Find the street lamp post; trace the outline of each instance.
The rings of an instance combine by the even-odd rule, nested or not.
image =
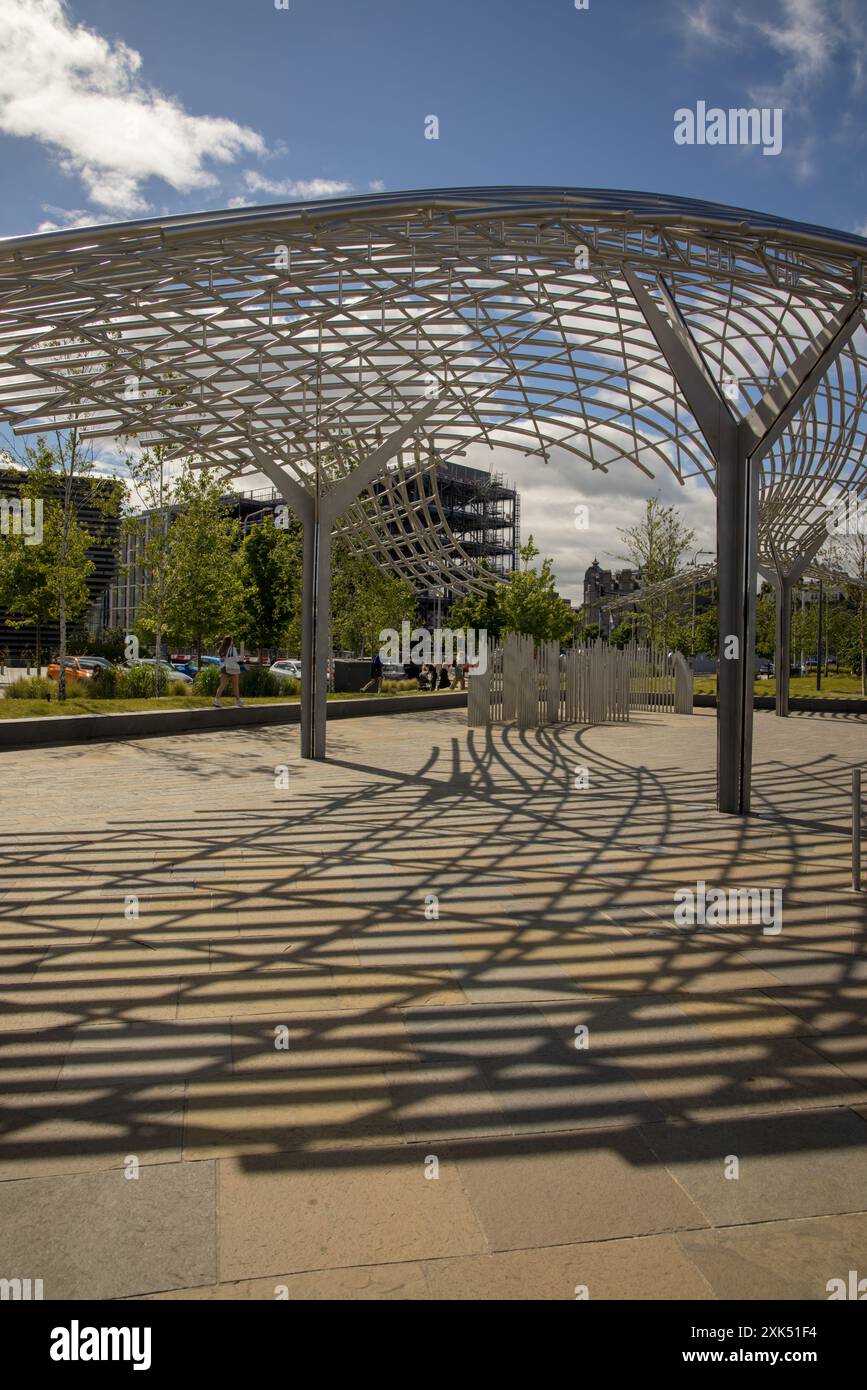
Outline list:
[[[816,688],[817,692],[821,690],[821,672],[823,656],[823,583],[820,578],[818,589],[818,620],[817,643]]]
[[[691,634],[691,642],[692,656],[693,662],[695,657],[695,636],[696,614],[696,582],[694,573],[692,592],[692,611]],[[697,549],[694,553],[692,564],[694,572],[697,567],[697,559],[699,555],[709,555],[713,553],[703,549]]]

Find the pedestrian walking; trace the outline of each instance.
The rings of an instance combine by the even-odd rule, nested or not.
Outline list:
[[[371,662],[371,678],[368,682],[362,689],[362,693],[369,691],[373,689],[376,693],[380,693],[382,684],[383,674],[383,666],[379,651],[374,653]]]
[[[239,682],[241,671],[240,653],[236,647],[231,636],[225,636],[222,641],[219,648],[220,666],[220,679],[215,698],[214,704],[216,708],[222,708],[221,696],[227,685],[231,681],[236,706],[242,707],[244,702],[240,695]]]

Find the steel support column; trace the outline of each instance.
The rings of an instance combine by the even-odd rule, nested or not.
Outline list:
[[[440,400],[436,397],[430,400],[355,468],[324,491],[318,489],[313,493],[289,475],[279,462],[250,438],[249,447],[263,473],[269,478],[302,523],[303,537],[302,608],[301,757],[324,760],[326,749],[327,669],[330,656],[332,531],[334,524],[360,494],[373,483],[385,465],[404,445],[438,406]]]
[[[730,453],[717,461],[718,662],[717,691],[717,797],[719,810],[736,814],[747,814],[750,808],[757,559],[758,465],[738,447],[739,439]]]
[[[775,713],[777,717],[786,718],[789,714],[791,655],[792,608],[793,580],[789,574],[779,577],[776,587],[775,658]]]
[[[624,277],[704,437],[716,467],[719,606],[719,646],[717,716],[717,808],[724,813],[745,814],[749,812],[751,784],[758,493],[761,461],[796,415],[850,339],[861,321],[861,295],[854,294],[839,315],[817,333],[815,340],[743,418],[737,419],[709,368],[667,284],[660,275],[656,283],[661,305],[631,267],[624,266]]]
[[[792,612],[792,600],[794,589],[827,537],[827,530],[823,525],[804,543],[801,551],[786,568],[771,546],[774,557],[774,567],[762,568],[762,574],[775,588],[775,714],[779,717],[788,717],[790,710],[789,700],[790,688]]]

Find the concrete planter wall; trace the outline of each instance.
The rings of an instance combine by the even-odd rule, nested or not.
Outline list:
[[[855,713],[867,716],[867,699],[854,697],[790,697],[789,705],[791,712]],[[716,708],[716,696],[712,694],[695,694],[693,699],[694,707]],[[754,696],[754,708],[758,710],[773,710],[775,706],[774,696]]]
[[[257,706],[206,708],[12,719],[0,721],[0,751],[20,748],[159,736],[208,733],[226,729],[300,723],[300,703],[291,703]],[[327,703],[328,720],[375,715],[384,715],[466,707],[466,692],[366,697]]]

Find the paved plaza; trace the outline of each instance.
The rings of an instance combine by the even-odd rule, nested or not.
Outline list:
[[[849,892],[849,768],[865,756],[863,718],[756,715],[753,817],[743,821],[714,811],[715,718],[645,714],[609,727],[467,730],[464,712],[344,720],[330,726],[327,763],[302,762],[296,732],[277,728],[6,753],[2,780],[0,1277],[43,1278],[45,1298],[575,1299],[827,1298],[828,1280],[867,1273],[867,897]],[[698,885],[782,890],[781,931],[764,935],[761,924],[676,925],[674,893]]]

